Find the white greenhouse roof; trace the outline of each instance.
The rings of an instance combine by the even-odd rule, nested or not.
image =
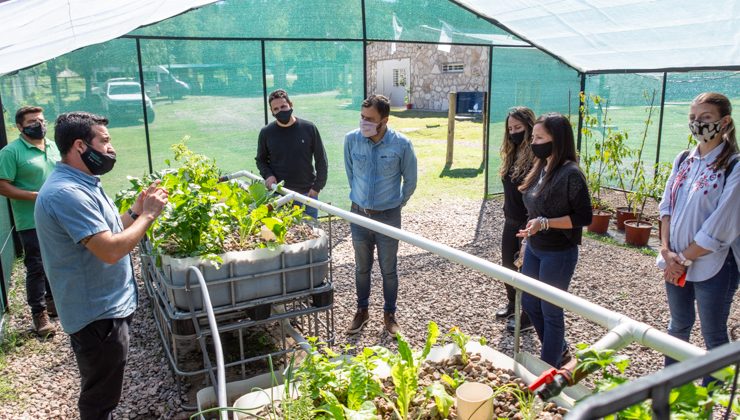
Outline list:
[[[619,0],[450,0],[563,61],[581,72],[690,70],[695,69],[727,69],[740,70],[740,0]],[[0,0],[0,75],[31,66],[86,46],[103,42],[122,36],[141,26],[151,24],[194,8],[217,1],[210,0]]]
[[[217,0],[64,0],[11,0],[4,2],[0,1],[0,75],[37,64],[88,45],[104,42],[121,36],[143,25],[154,23],[196,7],[215,2]]]
[[[740,69],[740,0],[707,0],[698,2],[693,0],[458,0],[450,0],[496,24],[549,53],[582,72],[613,71],[641,71],[703,69]]]

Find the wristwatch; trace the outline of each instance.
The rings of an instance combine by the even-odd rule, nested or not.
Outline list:
[[[138,214],[134,212],[130,207],[127,212],[131,218],[132,220],[136,220],[139,216]]]
[[[688,267],[692,265],[693,261],[688,259],[684,256],[682,252],[679,252],[678,255],[682,265],[686,267]]]

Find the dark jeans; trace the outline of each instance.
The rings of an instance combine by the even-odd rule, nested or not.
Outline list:
[[[356,264],[355,275],[358,308],[368,308],[371,288],[371,271],[374,260],[374,250],[377,246],[378,260],[383,281],[384,311],[395,313],[398,290],[397,261],[398,240],[383,235],[355,224],[350,224]],[[352,212],[397,228],[401,228],[401,207],[387,210],[378,214],[368,215],[362,213],[353,206]]]
[[[314,219],[318,219],[318,210],[317,208],[306,205],[305,204],[304,215],[306,215],[311,217]],[[298,201],[294,201],[293,204],[296,205],[304,205]],[[310,191],[306,191],[300,194],[307,196],[308,196],[309,192]],[[318,195],[314,199],[318,200]]]
[[[129,328],[132,315],[125,318],[105,319],[96,321],[89,324],[81,330],[71,335],[71,343],[77,362],[81,379],[81,389],[78,404],[81,420],[87,420],[108,419],[112,418],[111,414],[118,404],[121,396],[124,370],[126,363],[129,344]]]
[[[509,219],[506,219],[504,225],[501,242],[502,260],[502,265],[507,268],[516,271],[518,270],[514,264],[516,256],[520,249],[521,240],[515,236],[521,228],[522,229],[526,226],[526,222],[522,222]],[[505,286],[507,295],[508,305],[513,308],[515,300],[515,288],[507,284]]]
[[[563,353],[567,348],[565,337],[564,312],[562,308],[541,299],[525,293],[522,299],[523,306],[533,325],[542,344],[540,359],[559,369]],[[522,270],[523,274],[538,280],[562,290],[567,290],[576,266],[578,258],[578,247],[574,246],[562,251],[549,251],[539,250],[527,245]]]
[[[720,346],[729,342],[727,327],[728,318],[733,299],[740,279],[740,274],[732,251],[730,251],[720,271],[714,276],[706,281],[696,282],[686,282],[684,287],[679,287],[666,282],[666,289],[671,319],[668,328],[668,333],[673,336],[685,341],[689,341],[691,330],[694,324],[696,316],[695,303],[698,308],[702,335],[709,350]],[[708,376],[703,379],[703,386],[716,379]],[[675,363],[674,359],[665,357],[665,366]]]
[[[18,231],[24,252],[24,263],[27,272],[26,279],[26,286],[27,302],[33,314],[43,312],[46,308],[45,298],[52,299],[52,293],[43,267],[39,244],[36,229]]]

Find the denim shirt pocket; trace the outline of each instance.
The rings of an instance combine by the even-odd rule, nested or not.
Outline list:
[[[392,175],[400,171],[400,156],[392,152],[388,152],[380,156],[380,165],[382,172],[382,174],[387,176]]]
[[[368,160],[366,155],[358,153],[352,153],[352,160],[354,169],[359,171],[363,171],[366,169]]]

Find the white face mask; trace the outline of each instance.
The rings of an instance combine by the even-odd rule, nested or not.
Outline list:
[[[695,120],[694,120],[689,123],[689,127],[694,138],[698,141],[708,142],[721,132],[721,119],[715,122],[707,123]]]
[[[369,138],[374,136],[378,134],[378,126],[379,124],[361,119],[360,122],[360,126],[361,134],[365,137]]]

